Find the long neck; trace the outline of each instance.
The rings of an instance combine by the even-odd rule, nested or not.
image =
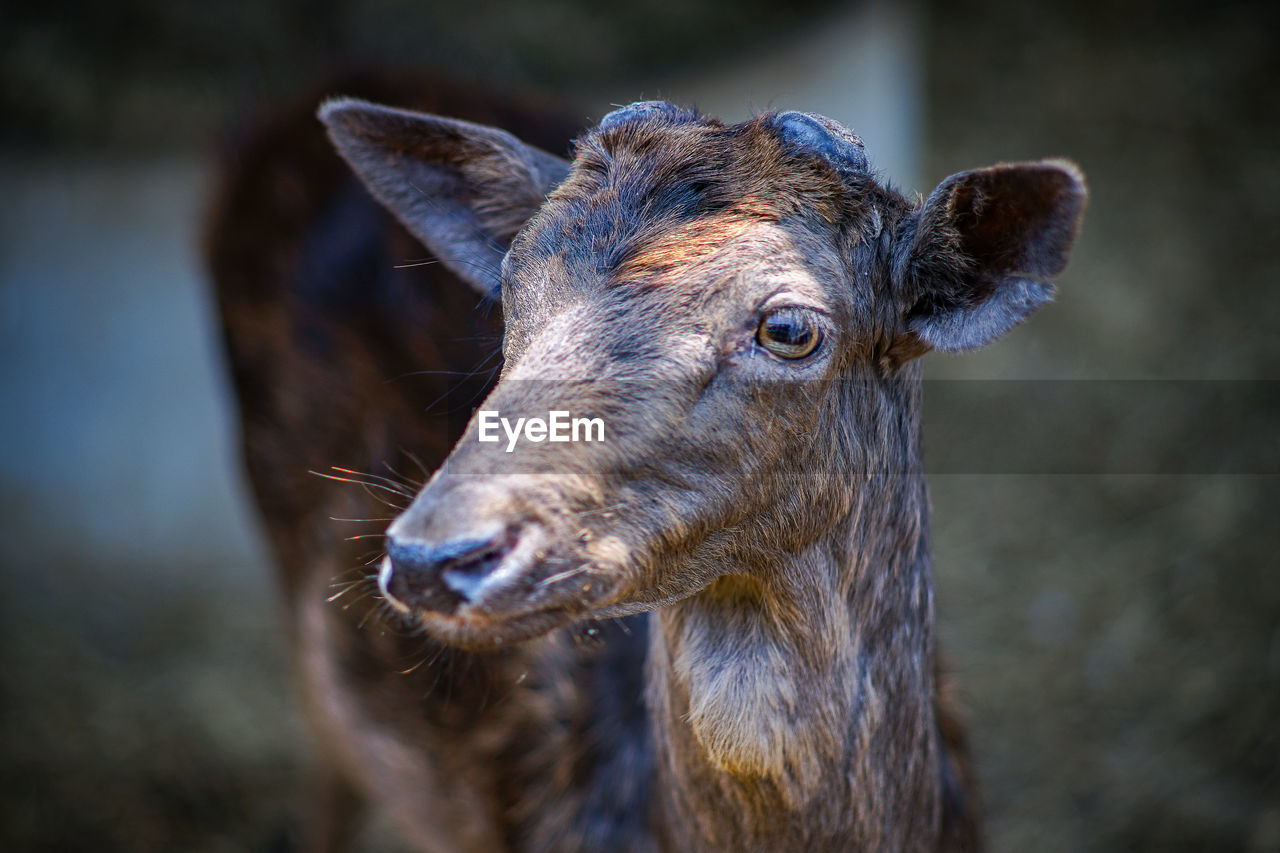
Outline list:
[[[933,707],[933,610],[924,483],[918,465],[892,463],[868,473],[848,514],[804,550],[780,555],[763,571],[725,576],[697,595],[657,612],[649,665],[650,704],[658,753],[658,792],[668,850],[925,849],[936,847],[940,821],[939,746]],[[913,424],[903,437],[918,464]]]

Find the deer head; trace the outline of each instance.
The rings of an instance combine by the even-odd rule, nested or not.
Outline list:
[[[1022,321],[1050,298],[1076,232],[1086,192],[1077,168],[1063,160],[1009,164],[952,175],[925,200],[912,202],[876,181],[859,138],[828,118],[795,112],[765,115],[731,126],[663,102],[641,102],[613,112],[578,140],[572,164],[538,150],[495,128],[338,99],[320,112],[338,149],[370,188],[439,258],[486,296],[501,297],[506,327],[503,375],[445,464],[391,526],[380,582],[388,601],[447,642],[481,648],[524,639],[584,617],[610,617],[646,610],[696,594],[718,580],[834,590],[847,583],[817,559],[780,572],[778,554],[805,555],[856,516],[893,548],[921,548],[914,501],[874,493],[869,484],[899,476],[918,481],[918,357],[930,349],[960,351],[982,346]],[[573,419],[599,419],[604,440],[550,441],[557,417],[564,435]]]

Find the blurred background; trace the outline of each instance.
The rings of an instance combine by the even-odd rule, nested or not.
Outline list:
[[[823,112],[857,129],[877,167],[900,188],[926,191],[951,172],[999,161],[1066,155],[1081,164],[1093,191],[1081,238],[1055,304],[987,351],[962,357],[928,356],[927,371],[948,407],[929,411],[935,541],[942,644],[963,686],[992,850],[1280,850],[1280,464],[1280,205],[1280,6],[1273,3],[918,0],[914,3],[750,0],[471,2],[214,0],[204,4],[51,0],[0,7],[0,568],[8,591],[0,601],[0,846],[7,850],[292,850],[306,751],[283,647],[271,569],[239,466],[231,402],[198,243],[221,144],[346,68],[440,70],[465,84],[565,101],[589,123],[617,104],[663,96],[734,120],[771,107]],[[1021,380],[1054,415],[1024,419],[1010,402],[984,407],[995,380]],[[371,850],[395,847],[375,825],[363,840]],[[1071,417],[1105,397],[1105,416]],[[994,465],[1006,449],[1030,464]],[[1045,456],[1088,463],[1035,466]],[[947,456],[977,441],[977,457]]]

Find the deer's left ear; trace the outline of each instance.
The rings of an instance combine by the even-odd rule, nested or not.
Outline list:
[[[1078,230],[1087,193],[1080,170],[1071,162],[1050,160],[1030,163],[1008,164],[951,175],[934,190],[919,213],[914,230],[903,233],[907,244],[898,266],[898,286],[907,331],[922,347],[945,351],[963,351],[983,346],[1018,324],[1053,297],[1054,289],[1049,279],[1062,272]]]

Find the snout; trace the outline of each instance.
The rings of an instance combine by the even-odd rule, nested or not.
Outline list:
[[[479,605],[498,595],[521,576],[522,562],[516,552],[522,538],[528,538],[537,534],[503,529],[483,536],[467,535],[438,543],[420,539],[391,536],[379,575],[379,586],[387,601],[402,612],[417,610],[446,614],[455,613],[460,606]]]
[[[532,637],[595,614],[610,603],[619,589],[617,573],[603,570],[580,540],[535,519],[505,517],[445,525],[442,518],[464,516],[443,510],[425,519],[412,514],[403,515],[388,531],[387,550],[379,571],[379,586],[387,603],[443,642],[475,650],[491,649]],[[471,516],[479,514],[473,505]]]
[[[622,593],[629,575],[620,569],[619,554],[626,549],[613,537],[586,528],[595,515],[584,515],[573,495],[585,487],[559,474],[491,473],[477,477],[465,458],[454,464],[468,473],[441,471],[387,529],[386,554],[379,569],[379,587],[387,603],[439,641],[476,650],[489,649],[530,638],[586,617],[602,614]]]

